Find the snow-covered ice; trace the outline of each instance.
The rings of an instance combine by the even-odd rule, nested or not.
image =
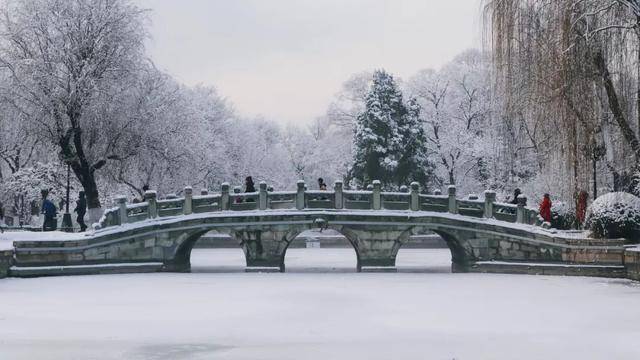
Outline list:
[[[286,256],[287,273],[242,273],[243,257],[240,249],[193,250],[193,274],[148,274],[88,276],[0,280],[0,359],[347,359],[640,359],[640,284],[629,281],[595,278],[473,274],[453,274],[449,273],[450,255],[448,250],[401,250],[398,261],[399,273],[355,273],[355,255],[352,249],[290,249]]]

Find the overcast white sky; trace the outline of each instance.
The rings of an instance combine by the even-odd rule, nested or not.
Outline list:
[[[187,85],[212,85],[233,102],[240,113],[247,116],[260,115],[281,122],[303,123],[323,114],[332,97],[351,74],[381,67],[405,79],[421,68],[440,66],[465,49],[480,46],[480,0],[153,0],[136,0],[140,6],[151,10],[152,25],[149,52],[158,67],[170,73]]]

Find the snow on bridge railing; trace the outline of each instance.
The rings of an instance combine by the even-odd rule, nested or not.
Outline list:
[[[306,190],[304,181],[298,181],[296,191],[269,191],[265,182],[259,183],[259,191],[252,193],[241,193],[238,187],[231,194],[229,183],[223,183],[219,194],[209,194],[207,190],[203,190],[200,195],[194,196],[192,187],[184,188],[184,197],[159,200],[155,191],[146,191],[143,203],[127,204],[126,196],[116,198],[118,206],[106,211],[98,226],[101,228],[137,222],[153,218],[222,211],[277,210],[284,209],[331,209],[427,211],[456,214],[479,218],[491,218],[512,223],[535,224],[539,223],[537,210],[526,208],[526,198],[520,195],[517,205],[496,202],[496,194],[492,191],[485,191],[483,200],[471,194],[467,199],[457,199],[455,186],[449,186],[445,196],[438,191],[431,195],[421,194],[419,183],[412,183],[410,188],[403,186],[399,192],[383,192],[379,181],[374,181],[370,190],[344,190],[342,182],[336,182],[333,190]]]

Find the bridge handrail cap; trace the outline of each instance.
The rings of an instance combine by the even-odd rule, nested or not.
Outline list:
[[[381,183],[381,181],[379,180],[375,180],[371,183],[374,185],[380,185]]]
[[[484,193],[485,194],[487,195],[496,194],[496,192],[492,190],[485,190]]]
[[[145,191],[144,195],[145,197],[150,196],[156,197],[157,195],[157,191],[155,190],[148,190],[146,191]]]
[[[305,181],[303,180],[298,180],[297,183],[298,185],[303,184],[305,184]]]
[[[184,189],[186,191],[193,191],[193,190],[192,186],[185,186]]]
[[[448,185],[448,187],[446,188],[451,189],[456,189],[456,185]]]

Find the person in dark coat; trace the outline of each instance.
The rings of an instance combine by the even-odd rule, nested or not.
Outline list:
[[[323,178],[319,178],[318,180],[319,190],[325,191],[327,190],[327,186]]]
[[[256,192],[255,185],[251,176],[247,176],[245,180],[245,193],[254,193]],[[255,202],[255,200],[250,198],[248,198],[244,201],[249,202]]]
[[[145,184],[142,188],[142,194],[140,198],[136,197],[133,199],[133,203],[135,204],[145,202],[144,195],[149,189],[149,185]]]
[[[57,221],[56,217],[57,215],[57,211],[56,207],[53,202],[48,199],[48,190],[42,190],[41,193],[43,201],[42,204],[41,213],[44,214],[43,231],[55,231],[57,228]]]
[[[4,208],[2,202],[0,202],[0,233],[3,233],[4,231],[3,226],[5,225],[4,220]]]
[[[544,220],[546,222],[551,222],[551,211],[552,203],[550,199],[550,195],[548,193],[544,194],[543,200],[541,203],[539,207],[539,211],[540,215]]]
[[[255,185],[251,176],[247,176],[245,180],[245,193],[251,193],[256,192]]]
[[[514,192],[514,194],[513,198],[510,202],[511,204],[516,205],[518,204],[518,196],[522,194],[521,190],[518,188],[516,188]]]
[[[79,194],[79,198],[76,203],[76,207],[73,211],[77,213],[77,221],[80,226],[80,232],[84,232],[87,228],[87,226],[84,221],[84,217],[86,213],[87,207],[87,205],[84,191],[80,191]]]

